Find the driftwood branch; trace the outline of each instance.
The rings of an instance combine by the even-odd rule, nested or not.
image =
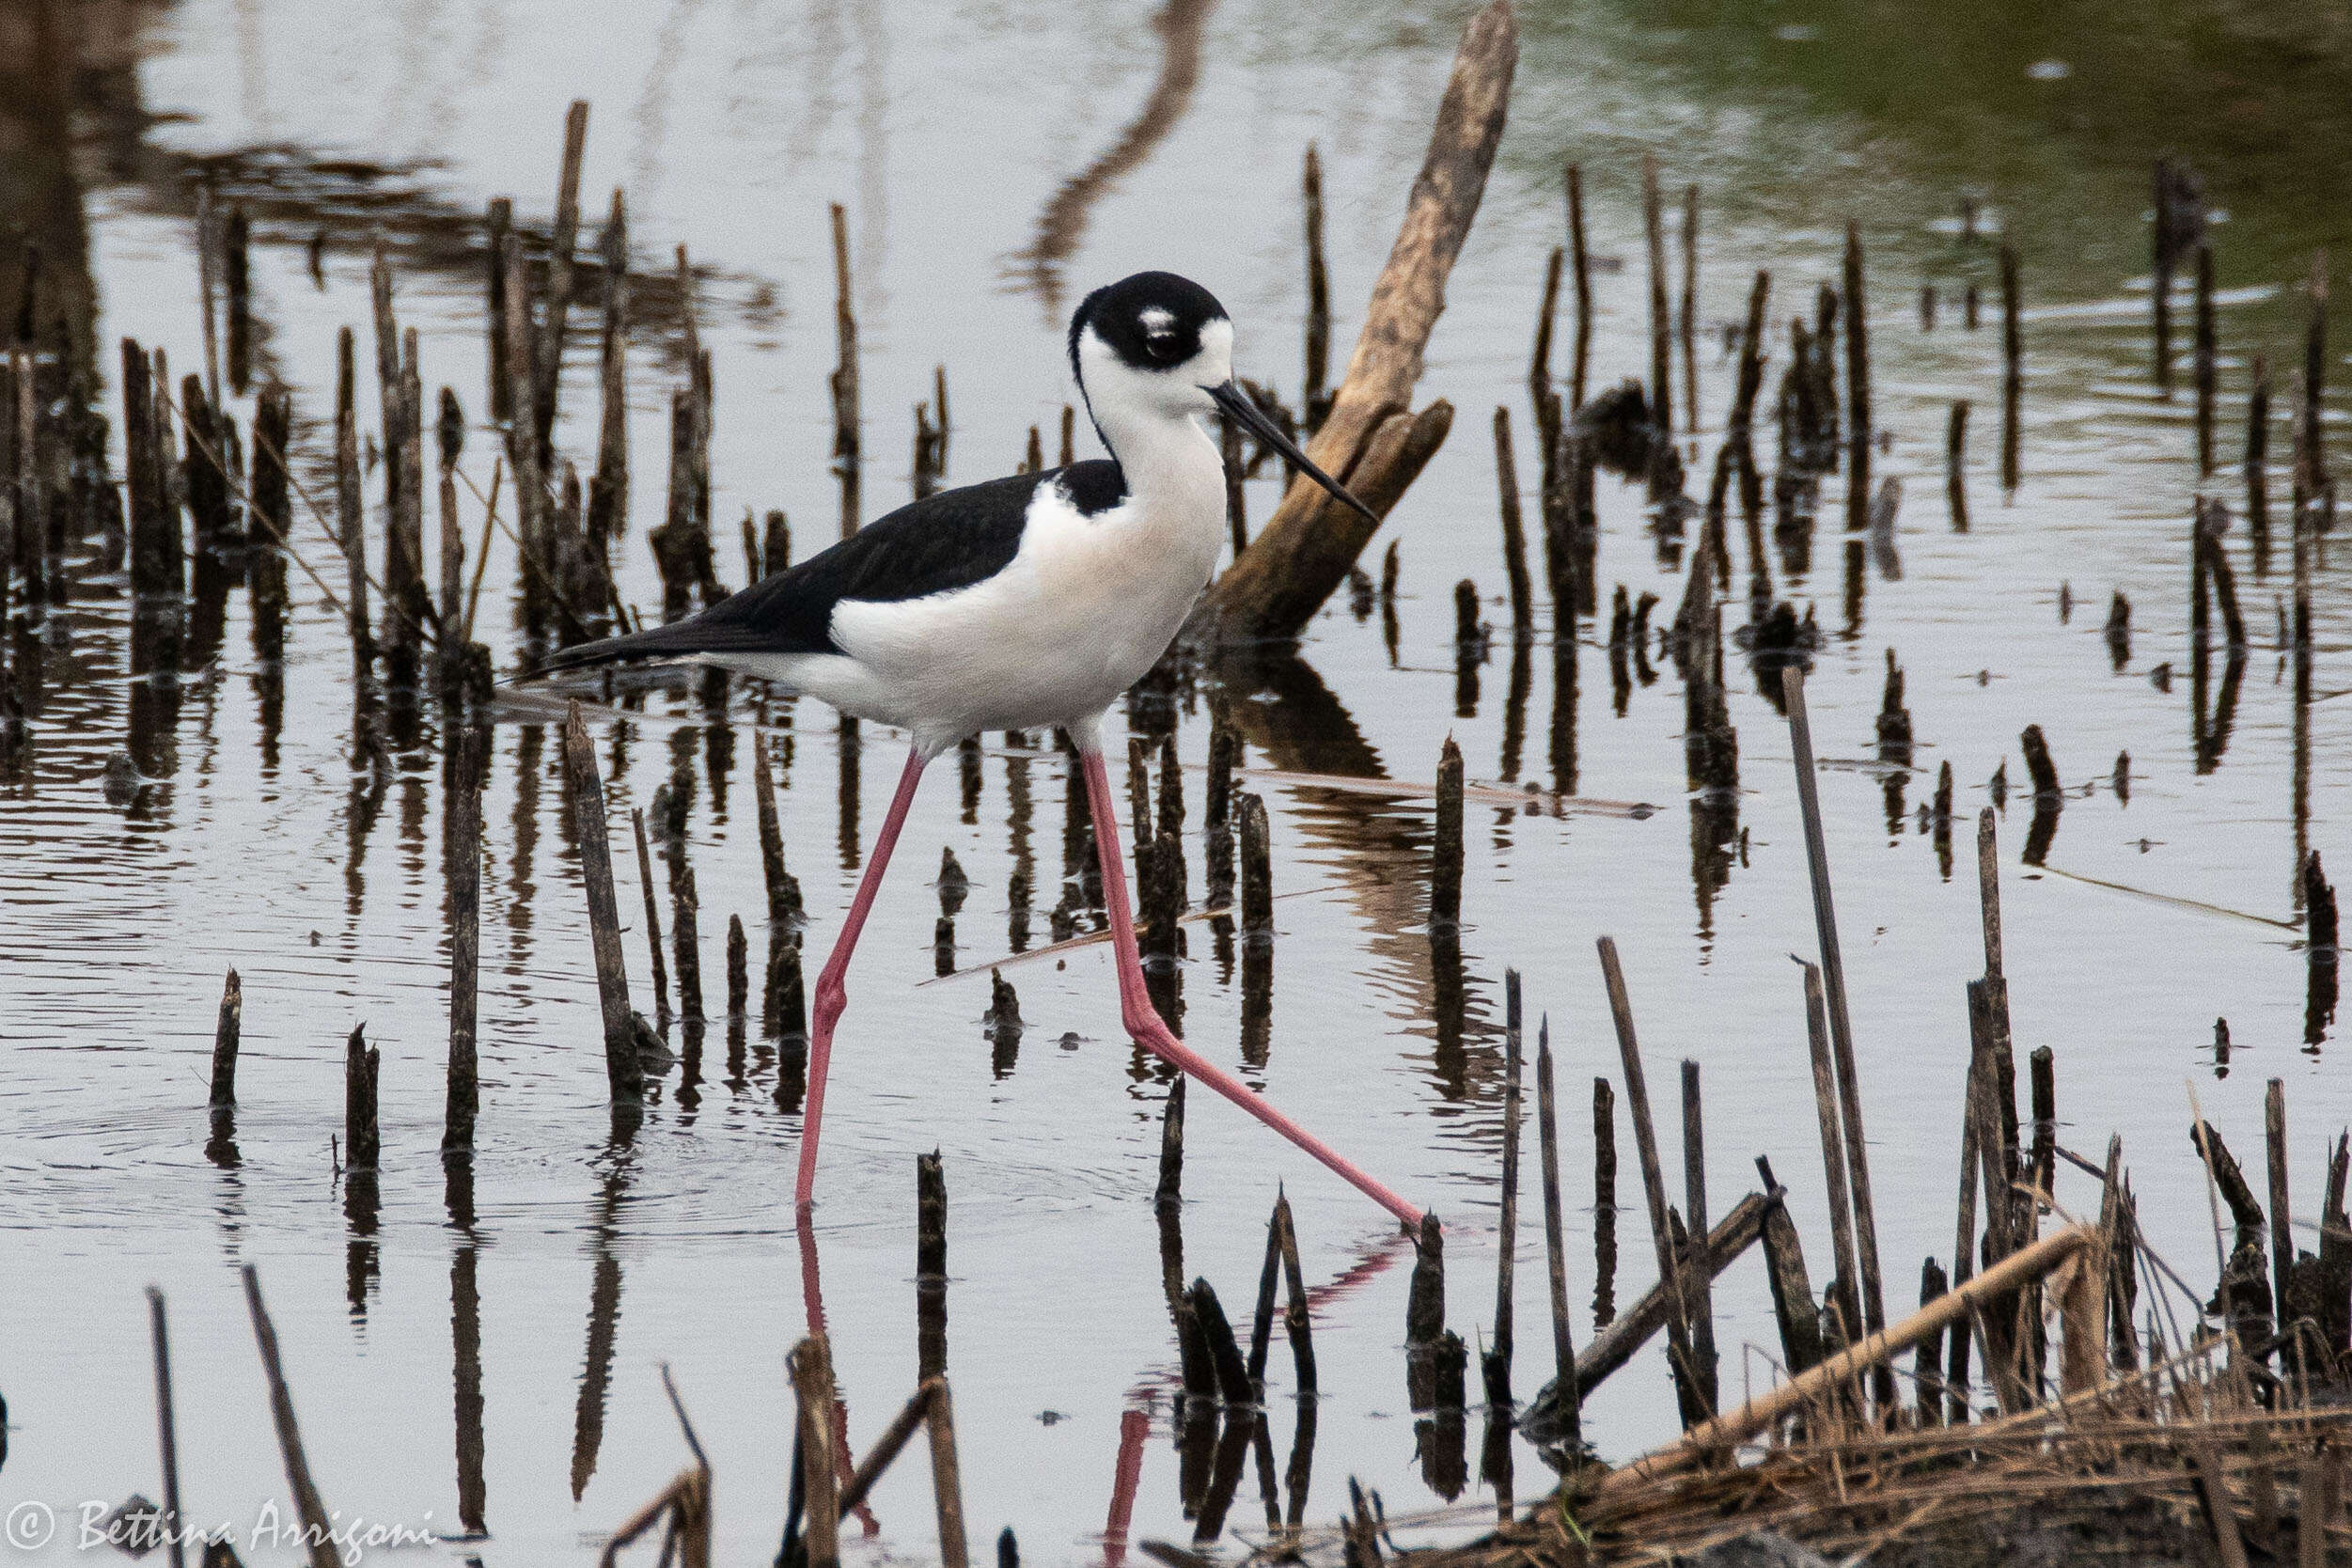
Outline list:
[[[1820,1403],[1863,1371],[1919,1343],[1968,1316],[1972,1309],[2042,1278],[2097,1240],[2094,1227],[2076,1224],[2007,1257],[1973,1279],[1927,1305],[1908,1318],[1877,1332],[1734,1411],[1695,1425],[1678,1442],[1617,1470],[1601,1484],[1604,1494],[1691,1468],[1710,1454],[1744,1441],[1783,1419]]]
[[[1316,463],[1352,487],[1375,512],[1386,514],[1444,438],[1452,411],[1441,402],[1412,415],[1408,400],[1422,370],[1424,349],[1443,306],[1446,282],[1479,206],[1499,138],[1517,55],[1517,29],[1509,0],[1493,0],[1466,28],[1425,159],[1390,256],[1372,290],[1364,325],[1333,403],[1308,451]],[[1259,536],[1202,599],[1187,633],[1194,642],[1247,641],[1294,636],[1343,579],[1377,525],[1330,498],[1312,480],[1294,481]]]
[[[1590,1393],[1666,1325],[1671,1309],[1670,1293],[1662,1280],[1598,1334],[1576,1359],[1579,1397]],[[1753,1192],[1740,1201],[1708,1234],[1705,1268],[1708,1280],[1717,1277],[1761,1237],[1764,1219],[1775,1200]]]

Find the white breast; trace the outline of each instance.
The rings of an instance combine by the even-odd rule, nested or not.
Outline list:
[[[1081,515],[1057,486],[1042,487],[1030,505],[1018,552],[1004,570],[977,585],[920,599],[887,603],[843,601],[834,610],[831,633],[842,654],[785,656],[770,673],[848,712],[911,729],[918,745],[936,752],[979,730],[1090,724],[1165,653],[1214,570],[1222,540],[1222,480],[1212,471],[1206,483],[1162,484],[1091,517]]]

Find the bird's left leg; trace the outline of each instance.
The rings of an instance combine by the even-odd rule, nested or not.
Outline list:
[[[834,1028],[846,1004],[845,972],[909,809],[927,760],[921,749],[912,746],[890,806],[871,847],[869,861],[834,947],[818,980],[811,1006],[810,1053],[796,1189],[796,1206],[806,1208],[812,1200],[820,1132]]]
[[[1410,1227],[1419,1227],[1421,1212],[1315,1137],[1232,1075],[1189,1048],[1169,1030],[1150,999],[1137,950],[1118,831],[1118,811],[1100,748],[1081,744],[1080,754],[1097,840],[1105,895],[1118,968],[1123,1022],[1132,1037],[1152,1053],[1218,1092],[1296,1145]]]

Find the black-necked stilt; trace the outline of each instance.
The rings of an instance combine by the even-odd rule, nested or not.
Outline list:
[[[1232,382],[1231,319],[1206,289],[1170,273],[1142,273],[1094,291],[1073,315],[1068,350],[1082,400],[1111,458],[945,491],[899,510],[819,555],[677,623],[565,650],[548,662],[552,671],[638,660],[693,663],[732,669],[817,697],[844,713],[909,731],[910,754],[839,936],[816,986],[796,1200],[811,1201],[832,1034],[845,1004],[844,972],[927,762],[968,735],[990,729],[1064,729],[1080,756],[1098,843],[1125,1027],[1139,1043],[1258,1117],[1411,1226],[1420,1213],[1173,1036],[1152,1006],[1139,963],[1099,727],[1105,712],[1162,656],[1212,575],[1225,533],[1225,490],[1219,448],[1197,421],[1220,410],[1249,428],[1341,500],[1373,515],[1284,437]]]

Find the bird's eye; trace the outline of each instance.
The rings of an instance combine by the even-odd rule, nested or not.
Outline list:
[[[1156,356],[1172,353],[1176,346],[1176,335],[1171,332],[1151,332],[1146,334],[1146,339],[1149,350]]]

